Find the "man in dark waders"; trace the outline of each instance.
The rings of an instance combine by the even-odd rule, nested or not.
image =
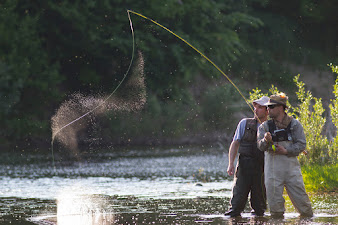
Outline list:
[[[257,216],[263,216],[266,209],[266,202],[264,180],[264,155],[257,147],[257,129],[261,123],[267,120],[268,112],[265,104],[268,102],[269,98],[265,96],[261,98],[253,101],[254,111],[254,118],[246,118],[241,120],[238,125],[229,150],[229,163],[227,171],[230,176],[234,175],[234,162],[238,151],[239,155],[232,193],[232,197],[230,201],[230,210],[224,214],[233,217],[239,216],[244,209],[248,198],[248,194],[250,193],[250,201],[252,210],[251,213]]]

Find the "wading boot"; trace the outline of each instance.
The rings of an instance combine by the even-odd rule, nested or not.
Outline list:
[[[253,210],[251,211],[251,215],[260,217],[263,216],[264,216],[264,212],[261,212],[257,211],[257,212]]]
[[[223,215],[227,216],[234,217],[240,216],[240,213],[235,211],[230,210],[228,211]]]
[[[275,219],[280,219],[284,218],[284,213],[282,212],[269,212],[271,213],[271,217]]]

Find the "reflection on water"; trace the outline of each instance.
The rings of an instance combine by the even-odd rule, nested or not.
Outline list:
[[[200,150],[194,151],[171,149],[154,154],[148,151],[129,151],[122,154],[103,153],[95,156],[87,156],[84,161],[75,163],[59,162],[55,173],[48,160],[32,160],[33,156],[25,157],[31,161],[21,161],[16,157],[12,163],[6,161],[0,162],[0,206],[0,224],[56,224],[60,225],[93,224],[97,225],[116,224],[197,224],[201,223],[224,224],[274,224],[278,223],[287,224],[333,224],[338,223],[338,202],[336,194],[310,196],[314,207],[315,217],[308,219],[301,219],[292,206],[287,208],[284,220],[274,220],[270,218],[268,213],[263,217],[252,217],[248,205],[241,217],[232,219],[222,215],[228,208],[228,204],[231,192],[232,181],[226,177],[227,153],[209,150],[208,152]]]
[[[36,217],[34,221],[37,224],[46,224],[46,221],[55,222],[57,218],[58,224],[83,224],[107,225],[108,224],[192,224],[337,224],[337,215],[331,215],[324,213],[316,213],[313,218],[300,218],[298,213],[291,212],[285,214],[284,219],[272,219],[267,212],[264,217],[253,217],[249,212],[242,213],[242,217],[230,218],[223,215],[228,199],[211,197],[188,199],[142,199],[131,196],[125,198],[104,196],[93,196],[91,201],[87,195],[80,204],[82,208],[81,212],[63,215],[59,215],[59,210],[57,216]],[[97,200],[102,201],[106,201],[107,205],[98,205],[92,201],[96,202]],[[110,213],[106,211],[108,206]],[[87,207],[92,205],[92,209]],[[115,208],[114,212],[110,208]],[[69,209],[69,206],[64,207]]]
[[[58,225],[72,225],[77,224],[86,225],[99,224],[97,225],[109,224],[113,224],[115,220],[115,217],[113,213],[106,210],[106,208],[110,203],[104,198],[100,196],[92,195],[86,195],[80,194],[83,188],[79,189],[73,187],[63,190],[56,200],[57,204],[57,217],[56,215]]]

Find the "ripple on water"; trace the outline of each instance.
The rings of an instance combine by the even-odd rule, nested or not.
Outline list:
[[[84,225],[89,221],[99,221],[95,224],[109,224],[111,220],[118,224],[125,223],[138,224],[143,223],[184,224],[209,223],[220,224],[224,223],[261,224],[276,223],[267,215],[263,218],[251,217],[248,205],[242,217],[233,220],[223,216],[224,211],[228,210],[228,204],[231,193],[232,180],[228,180],[225,174],[227,158],[226,154],[196,154],[157,156],[134,155],[130,158],[119,155],[109,158],[97,160],[92,159],[85,162],[57,164],[56,174],[48,162],[37,163],[34,159],[29,163],[0,164],[0,218],[0,224],[7,224],[14,221],[21,221],[27,219],[41,221],[46,220],[54,222],[58,220],[58,225],[73,221],[72,225],[79,221]],[[299,223],[320,224],[337,223],[337,194],[328,195],[310,195],[316,216],[307,221],[301,220],[291,205],[284,219],[278,222],[289,224]],[[68,206],[73,207],[67,210]],[[70,204],[68,199],[72,199]]]

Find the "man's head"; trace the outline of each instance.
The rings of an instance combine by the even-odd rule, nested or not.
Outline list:
[[[264,122],[267,118],[268,114],[267,107],[264,105],[268,103],[269,99],[267,96],[264,96],[259,99],[254,100],[253,102],[255,117],[256,117],[262,122]]]
[[[265,104],[268,108],[269,115],[271,118],[275,118],[282,113],[284,113],[286,108],[287,108],[287,103],[288,97],[283,93],[278,93],[280,94],[275,94],[270,96],[269,101]]]

